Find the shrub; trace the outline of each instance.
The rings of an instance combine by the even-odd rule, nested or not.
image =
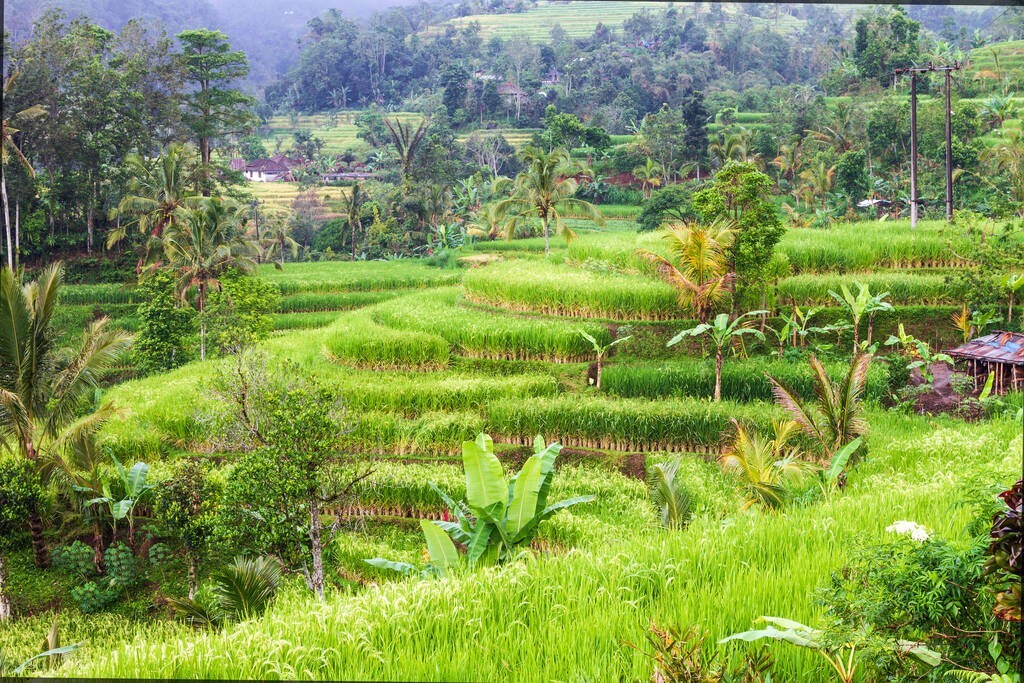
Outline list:
[[[71,589],[70,596],[84,614],[93,614],[101,611],[117,600],[119,594],[116,590],[100,588],[93,580]]]
[[[174,292],[175,277],[168,271],[158,270],[142,282],[138,289],[142,302],[137,309],[141,325],[133,347],[139,369],[146,374],[163,372],[190,361],[189,337],[195,332],[196,313],[189,307],[183,306]]]

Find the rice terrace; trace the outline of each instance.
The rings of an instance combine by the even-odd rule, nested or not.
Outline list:
[[[543,0],[269,0],[139,4],[4,0],[0,271],[0,678],[384,681],[616,681],[728,683],[926,681],[1022,683],[1024,529],[1024,7]]]

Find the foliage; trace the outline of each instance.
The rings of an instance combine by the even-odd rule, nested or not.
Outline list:
[[[230,564],[217,571],[212,578],[212,588],[197,595],[196,599],[186,598],[170,598],[169,602],[179,616],[195,626],[220,626],[226,622],[244,621],[262,615],[274,598],[281,580],[281,566],[274,558],[238,556]]]
[[[801,427],[796,421],[775,421],[773,425],[773,436],[769,439],[756,432],[751,433],[733,419],[736,433],[733,442],[720,459],[723,468],[736,473],[744,488],[745,500],[742,509],[757,505],[769,510],[779,509],[786,501],[789,486],[799,482],[808,471],[807,463],[801,461],[802,451],[794,442]]]
[[[92,322],[83,333],[81,345],[68,356],[58,349],[53,319],[63,278],[62,265],[58,262],[42,270],[37,280],[22,285],[11,269],[0,270],[0,316],[5,322],[0,332],[0,444],[33,463],[53,450],[57,451],[88,438],[116,411],[109,401],[98,408],[89,404],[90,396],[97,387],[103,372],[117,362],[131,342],[130,335],[108,329],[106,317]],[[36,512],[29,519],[37,565],[42,567],[48,564],[48,554],[42,534],[42,521]]]
[[[746,334],[751,334],[763,341],[764,337],[763,333],[749,326],[752,321],[743,319],[747,317],[767,314],[767,310],[746,312],[731,320],[729,314],[723,313],[716,316],[713,322],[709,324],[705,322],[693,327],[681,331],[667,342],[667,346],[672,346],[688,336],[696,337],[706,334],[715,348],[715,377],[714,400],[718,402],[721,398],[721,383],[724,348]]]
[[[1022,483],[1019,479],[1014,486],[999,495],[1008,509],[1002,510],[994,516],[990,533],[991,541],[986,551],[988,558],[985,563],[986,573],[993,577],[997,591],[995,595],[995,615],[1003,621],[1018,622],[1022,621],[1021,597],[1021,578],[1024,574],[1024,499],[1022,492]]]
[[[709,655],[705,646],[707,634],[694,625],[684,633],[672,626],[661,628],[652,622],[650,632],[646,638],[652,649],[651,653],[643,652],[655,665],[650,681],[661,683],[769,683],[772,679],[770,671],[772,662],[768,654],[764,651],[749,655],[744,662],[735,668],[731,668],[721,661],[719,652]]]
[[[532,541],[539,525],[560,510],[594,500],[594,496],[578,496],[548,505],[547,499],[554,473],[554,464],[561,447],[557,442],[546,446],[540,434],[534,441],[534,454],[525,461],[518,474],[506,481],[500,462],[493,452],[493,442],[488,435],[480,433],[474,441],[464,441],[462,455],[466,485],[466,503],[456,503],[437,489],[456,521],[422,522],[433,569],[440,577],[463,565],[452,540],[466,546],[465,564],[469,567],[486,566],[511,560]],[[411,565],[378,559],[366,561],[373,565],[409,573],[415,569]]]
[[[134,352],[140,372],[147,374],[166,371],[183,364],[189,360],[188,338],[194,329],[194,315],[191,310],[180,305],[174,290],[174,277],[166,270],[159,270],[143,279],[136,293],[140,302],[137,313],[142,322],[134,346]]]
[[[641,213],[638,218],[639,231],[656,231],[667,221],[685,223],[693,220],[697,217],[692,207],[693,192],[684,185],[670,185],[652,193],[643,201]]]
[[[677,480],[679,465],[678,459],[655,464],[648,473],[652,501],[658,510],[661,522],[664,527],[671,529],[681,529],[688,523],[692,513],[692,498],[682,481]]]
[[[116,457],[111,455],[120,484],[119,491],[123,492],[123,498],[115,499],[109,480],[103,479],[101,490],[83,486],[74,486],[75,490],[81,493],[89,493],[97,496],[83,502],[84,507],[105,504],[110,514],[115,537],[117,533],[117,522],[124,519],[128,521],[130,543],[134,538],[134,511],[143,497],[156,486],[147,482],[150,466],[143,462],[137,462],[127,471]]]
[[[659,275],[677,289],[680,307],[692,312],[701,323],[706,323],[714,309],[728,294],[735,275],[729,268],[727,253],[734,243],[736,234],[734,225],[727,220],[717,220],[708,226],[686,225],[671,225],[664,235],[672,260],[650,251],[644,250],[638,253],[657,267]]]
[[[238,272],[229,272],[220,278],[221,290],[211,292],[209,304],[210,324],[209,332],[221,350],[236,350],[241,347],[262,341],[268,337],[272,327],[271,314],[278,309],[281,299],[280,291],[277,287],[259,278],[248,276]]]
[[[812,407],[773,377],[769,376],[777,403],[791,414],[793,418],[814,441],[820,457],[828,462],[843,446],[867,432],[867,423],[863,416],[864,411],[862,401],[872,354],[854,354],[847,372],[840,382],[832,382],[821,362],[815,356],[811,355],[810,364],[816,383],[817,405]]]
[[[713,181],[694,194],[694,207],[705,221],[709,221],[721,218],[731,220],[735,226],[737,233],[730,252],[730,269],[743,284],[749,285],[761,281],[765,276],[765,270],[772,257],[775,248],[785,231],[774,205],[769,198],[773,184],[769,177],[747,162],[730,162],[715,174]]]

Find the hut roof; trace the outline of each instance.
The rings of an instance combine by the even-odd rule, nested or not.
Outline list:
[[[947,352],[951,357],[981,360],[999,363],[1024,366],[1024,333],[1019,333],[1000,331],[996,331],[991,334],[974,339],[961,346]]]

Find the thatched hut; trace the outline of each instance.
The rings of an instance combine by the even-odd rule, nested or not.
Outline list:
[[[947,351],[948,355],[964,364],[964,370],[974,378],[976,388],[986,381],[989,373],[994,373],[992,393],[1004,393],[1011,390],[1024,389],[1024,333],[996,331],[992,333],[969,341],[960,347]]]

